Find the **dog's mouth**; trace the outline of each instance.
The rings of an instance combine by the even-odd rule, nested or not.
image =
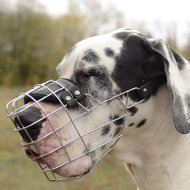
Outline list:
[[[30,148],[26,148],[24,151],[29,158],[33,161],[37,162],[41,167],[43,172],[48,169],[49,170],[51,170],[53,175],[57,174],[64,177],[69,179],[81,177],[85,175],[90,172],[94,164],[91,159],[90,156],[86,155],[75,160],[70,162],[68,162],[70,161],[65,159],[65,155],[61,155],[61,150],[56,152],[56,153],[45,156],[43,156],[39,153],[37,153],[33,150]]]
[[[38,162],[40,164],[45,164],[42,158],[38,158],[40,157],[40,154],[37,153],[30,149],[27,149],[27,147],[24,151],[27,156],[34,161]]]

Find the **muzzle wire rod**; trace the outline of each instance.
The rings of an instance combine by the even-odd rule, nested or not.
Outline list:
[[[57,133],[55,130],[55,129],[47,116],[45,111],[43,107],[40,105],[38,101],[37,100],[37,104],[41,106],[40,107],[42,111],[47,118],[48,122],[50,125],[58,140],[67,156],[67,157],[70,162],[70,158],[67,152],[62,143],[62,142]],[[41,84],[44,88],[48,89],[53,95],[54,93],[54,95],[60,102],[62,106],[65,106],[59,99],[57,95],[49,88],[46,86],[44,85],[46,84]]]
[[[37,145],[36,141],[34,141],[33,140],[30,136],[27,130],[24,128],[24,130],[29,138],[31,142],[33,142],[33,143],[35,146],[38,152],[40,152],[38,145]],[[40,105],[38,101],[35,101],[35,99],[31,96],[28,94],[28,95],[31,99],[36,102],[39,107],[41,108],[42,112],[46,115],[45,111],[41,105]],[[48,167],[49,169],[50,167],[47,162],[46,162],[44,158],[42,158],[42,160]],[[51,172],[54,177],[56,178],[53,172]],[[40,163],[38,161],[38,164],[42,167]],[[20,122],[23,127],[24,127],[21,121]],[[31,154],[35,157],[33,153]]]
[[[49,89],[56,97],[60,102],[62,106],[64,106],[66,112],[69,118],[75,129],[77,133],[81,139],[84,146],[87,151],[88,151],[88,147],[86,145],[79,132],[72,119],[69,113],[64,104],[63,104],[55,93],[56,92],[54,92],[50,89]],[[56,84],[61,86],[63,88],[65,88],[65,89],[70,95],[70,96],[74,98],[73,95],[61,84],[59,84],[56,80],[55,82]],[[62,141],[61,144],[62,146]],[[56,134],[56,131],[55,132]]]
[[[137,102],[132,102],[130,106],[128,103],[129,93],[134,90],[139,90],[139,88],[135,87],[119,94],[115,95],[108,99],[100,102],[95,97],[88,93],[85,94],[89,101],[92,105],[92,107],[88,108],[81,104],[81,102],[77,100],[74,96],[63,84],[56,81],[50,80],[45,83],[39,84],[32,89],[26,93],[23,93],[13,100],[8,103],[6,107],[8,115],[11,119],[14,124],[16,125],[14,121],[16,117],[21,125],[20,128],[13,129],[18,132],[23,130],[29,138],[30,142],[28,143],[23,142],[22,145],[30,150],[33,160],[36,160],[41,169],[41,172],[43,172],[48,180],[53,181],[61,181],[71,179],[75,179],[83,176],[75,177],[64,177],[64,179],[59,180],[56,176],[54,172],[58,169],[84,156],[85,156],[110,143],[112,143],[108,150],[102,154],[98,161],[105,155],[110,152],[112,148],[117,142],[122,135],[122,133],[124,126],[122,126],[122,129],[118,136],[110,140],[105,139],[106,142],[95,144],[95,147],[88,148],[85,142],[84,138],[88,135],[92,134],[99,130],[103,127],[112,123],[118,120],[127,116],[127,109],[128,109],[144,101],[145,100],[141,100]],[[118,100],[124,108],[124,114],[120,116],[101,125],[99,125],[95,128],[83,134],[80,133],[80,131],[75,124],[75,121],[81,117],[88,114],[93,111],[98,107],[116,99]],[[58,147],[44,154],[40,154],[39,156],[34,154],[30,147],[31,145],[35,146],[37,151],[40,153],[39,147],[38,146],[38,142],[46,138],[54,133],[60,145]],[[24,126],[20,119],[17,115],[28,109],[36,104],[40,109],[44,116],[31,124]],[[52,130],[51,132],[36,140],[32,139],[27,129],[33,126],[46,118]],[[70,115],[69,110],[70,108],[58,97],[62,91],[66,91],[74,99],[78,106],[84,110],[84,112],[76,117],[72,118],[73,116]],[[68,160],[62,163],[57,165],[58,166],[50,167],[47,163],[45,157],[61,149],[63,149],[66,156]],[[66,143],[63,143],[58,134],[58,131],[64,127],[70,125],[68,124],[72,124],[78,136]],[[63,125],[57,128],[54,127],[49,117],[57,112],[64,109],[70,121]],[[83,143],[85,150],[82,154],[78,154],[78,156],[73,156],[72,159],[66,149],[67,145],[71,144],[79,139]],[[48,114],[40,103],[50,96],[54,98],[60,107],[49,113]],[[36,100],[35,98],[30,95],[30,93],[41,88],[46,89],[49,94],[45,94],[42,98]],[[19,107],[19,103],[21,103],[21,99],[24,99],[25,95],[33,101],[29,105],[25,104],[25,105]],[[50,86],[55,84],[58,85],[59,89],[57,90],[52,90]],[[48,175],[49,170],[54,178],[55,179],[51,179]],[[122,96],[125,95],[127,99],[126,103],[123,101]],[[43,164],[39,163],[39,159],[43,160]],[[10,113],[10,106],[12,106]]]
[[[15,105],[17,105],[17,103],[14,103],[20,100],[21,99],[20,96],[19,97],[15,99],[12,101],[11,100],[12,110],[13,110],[12,113],[15,112],[13,113],[17,113],[18,107],[16,111],[15,109]],[[6,108],[8,115],[11,119],[13,123],[15,123],[13,119],[12,114],[10,117],[9,112],[9,108],[8,108],[10,104],[11,103],[7,104]],[[23,129],[27,135],[31,142],[33,142],[33,140],[28,133],[26,129]],[[17,118],[19,121],[22,127],[25,128],[20,120],[21,119],[17,117]],[[37,150],[39,151],[39,149],[36,143],[33,143]],[[45,160],[44,159],[43,157],[42,160],[44,163],[45,164],[49,167]],[[40,163],[36,160],[38,164],[41,169],[43,168]],[[32,151],[31,152],[29,148],[30,153],[33,155],[31,156],[35,158],[35,156]],[[51,172],[54,177],[55,180],[57,180],[57,179],[54,173],[52,172]],[[46,173],[44,173],[48,180],[49,180],[49,179]]]
[[[69,162],[69,161],[63,163],[53,168],[49,168],[42,171],[40,172],[45,172],[55,170],[59,168],[64,166],[65,165],[78,159],[86,155],[91,153],[92,152],[105,145],[109,144],[109,143],[114,141],[121,137],[123,135],[121,135],[108,141],[107,142],[100,145],[91,150],[87,153],[84,153],[79,156],[78,156],[74,158]]]
[[[127,113],[119,117],[104,124],[99,126],[99,127],[96,128],[90,131],[89,132],[82,135],[81,134],[81,139],[82,138],[100,129],[105,126],[118,120],[124,117],[126,117]],[[60,146],[51,151],[45,154],[41,155],[35,158],[37,159],[47,156],[53,153],[62,148],[62,146]],[[80,137],[78,137],[64,144],[63,146],[66,146],[70,144],[79,139],[80,139]]]

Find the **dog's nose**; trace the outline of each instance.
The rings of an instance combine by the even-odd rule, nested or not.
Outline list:
[[[25,142],[30,142],[36,140],[39,134],[42,127],[42,122],[46,119],[44,118],[43,120],[41,114],[40,109],[39,109],[35,107],[30,107],[25,110],[24,110],[18,114],[16,118],[14,120],[15,124],[19,130],[20,135],[21,135]]]

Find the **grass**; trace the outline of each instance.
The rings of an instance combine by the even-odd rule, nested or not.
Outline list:
[[[104,190],[136,190],[135,186],[131,179],[125,170],[123,164],[115,160],[109,155],[104,158],[95,168],[92,172],[83,178],[74,181],[53,183],[47,180],[44,175],[40,173],[37,164],[36,164],[28,159],[27,158],[22,151],[19,135],[14,133],[11,121],[6,117],[6,112],[5,107],[6,103],[14,97],[21,92],[26,90],[26,88],[16,88],[0,87],[0,135],[0,189],[3,190],[62,190],[95,190],[99,189]]]

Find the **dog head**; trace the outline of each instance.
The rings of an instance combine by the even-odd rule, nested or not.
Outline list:
[[[31,102],[25,105],[29,107],[23,113],[19,115],[19,121],[14,121],[19,125],[29,126],[31,123],[35,123],[27,132],[32,138],[28,138],[22,134],[25,143],[27,143],[26,152],[29,156],[36,157],[39,163],[46,163],[48,167],[58,174],[67,177],[85,175],[103,155],[108,152],[118,139],[117,137],[121,134],[124,126],[130,125],[127,119],[131,117],[138,111],[138,107],[126,107],[127,102],[132,105],[142,100],[144,107],[155,95],[162,84],[166,83],[171,93],[173,108],[173,117],[176,129],[183,134],[189,133],[190,128],[189,123],[189,106],[188,102],[189,96],[189,90],[185,84],[186,74],[189,67],[186,60],[173,50],[163,41],[150,38],[135,31],[129,30],[117,30],[115,32],[86,39],[78,43],[67,53],[62,61],[57,68],[59,78],[66,78],[76,83],[79,88],[83,90],[85,94],[90,94],[94,99],[86,99],[80,103],[83,106],[76,106],[69,109],[65,110],[62,105],[43,101],[36,103]],[[110,101],[106,101],[116,95],[134,88],[137,87],[141,90],[140,94],[133,91],[126,96],[125,94]],[[76,117],[84,113],[84,107],[89,110],[93,108],[81,117]],[[141,125],[145,124],[146,120],[141,120]],[[123,117],[127,112],[128,118]],[[105,102],[102,105],[98,102]],[[149,108],[147,105],[147,113]]]

